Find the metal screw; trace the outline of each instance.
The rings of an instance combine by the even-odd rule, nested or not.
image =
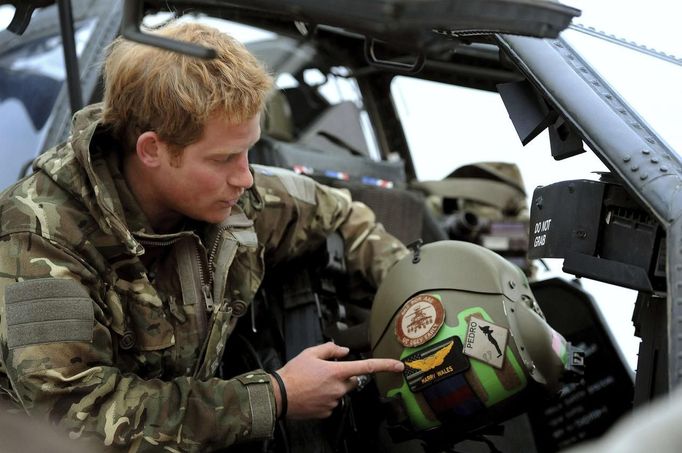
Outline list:
[[[640,176],[640,180],[642,180],[642,181],[647,179],[648,177],[648,175],[646,174],[641,174]]]
[[[633,172],[637,172],[639,169],[640,168],[636,165],[634,165],[631,167],[631,171]]]
[[[646,149],[643,149],[642,152],[642,154],[646,155],[650,154],[650,150]]]
[[[623,161],[627,163],[628,162],[631,160],[631,156],[627,155],[629,156],[625,156],[623,159]]]
[[[512,280],[508,281],[508,284],[511,289],[514,289],[516,287],[516,283]]]

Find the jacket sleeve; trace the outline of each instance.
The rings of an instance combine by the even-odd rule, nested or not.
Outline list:
[[[16,233],[0,240],[0,359],[11,382],[14,394],[29,413],[47,419],[68,431],[71,438],[94,438],[114,451],[203,451],[239,442],[272,436],[275,417],[275,403],[269,376],[260,370],[228,380],[212,379],[202,382],[189,377],[145,380],[133,373],[123,373],[116,364],[114,340],[108,327],[113,314],[100,295],[102,283],[93,271],[70,251],[54,242],[31,233]]]
[[[339,231],[345,242],[345,256],[350,275],[361,279],[373,288],[377,287],[387,272],[397,261],[408,253],[404,245],[396,238],[387,232],[381,224],[376,222],[375,214],[365,204],[353,201],[348,191],[322,185],[305,176],[277,168],[255,166],[255,182],[264,206],[255,224],[260,240],[265,244],[266,256],[276,263],[318,248],[331,232]]]

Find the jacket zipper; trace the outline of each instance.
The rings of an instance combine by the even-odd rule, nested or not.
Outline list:
[[[220,238],[227,227],[221,227],[218,232],[207,257],[208,275],[207,280],[205,277],[205,268],[201,259],[198,247],[196,255],[201,271],[201,285],[207,310],[207,311],[212,312],[214,308],[214,301],[211,288],[214,279],[213,262],[215,258],[220,240]]]
[[[183,237],[178,237],[164,241],[158,241],[146,239],[137,239],[137,242],[145,246],[156,246],[163,247],[175,244],[176,243],[183,239]]]
[[[208,262],[210,266],[212,264],[216,254],[220,240],[220,238],[225,230],[227,230],[227,227],[221,227],[218,231],[218,232],[214,241],[211,248],[210,252],[208,256]]]
[[[199,276],[201,291],[203,296],[205,308],[207,312],[211,313],[214,308],[214,302],[211,288],[211,284],[213,280],[213,273],[210,268],[211,264],[210,257],[207,264],[205,264],[201,257],[201,252],[197,243],[195,249],[195,258],[199,268]],[[205,269],[208,265],[209,269]]]

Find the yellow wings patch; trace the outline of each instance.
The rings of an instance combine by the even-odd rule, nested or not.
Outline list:
[[[426,357],[422,359],[411,361],[405,361],[405,364],[411,368],[424,372],[425,372],[439,366],[443,363],[445,358],[451,350],[454,344],[454,341],[451,341],[441,349],[437,351],[433,354]]]

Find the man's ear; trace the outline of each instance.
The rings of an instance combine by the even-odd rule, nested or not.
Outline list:
[[[136,145],[136,154],[142,164],[148,167],[157,167],[160,165],[162,156],[166,150],[167,145],[162,141],[160,139],[157,133],[152,131],[146,131],[138,137]]]

